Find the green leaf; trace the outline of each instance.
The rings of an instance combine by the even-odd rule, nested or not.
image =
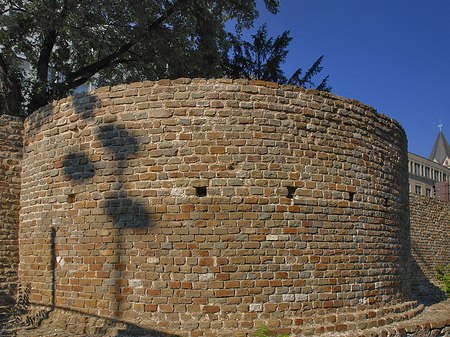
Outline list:
[[[450,264],[449,264],[445,266],[438,266],[436,267],[437,275],[436,274],[437,279],[443,283],[443,285],[441,289],[444,293],[446,297],[450,297]]]
[[[269,337],[270,335],[270,331],[266,326],[262,325],[255,330],[254,335],[254,336],[259,337]]]

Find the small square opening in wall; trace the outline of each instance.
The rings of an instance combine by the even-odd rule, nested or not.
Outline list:
[[[294,197],[296,189],[298,188],[294,186],[287,186],[287,190],[288,192],[287,197],[292,199]]]
[[[353,202],[354,200],[354,199],[356,192],[349,192],[349,200]]]
[[[207,187],[205,186],[201,186],[203,187],[195,187],[196,191],[196,196],[201,197],[203,197],[207,195]]]

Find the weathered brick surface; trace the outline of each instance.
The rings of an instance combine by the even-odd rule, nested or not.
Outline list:
[[[0,115],[0,316],[4,309],[14,302],[14,296],[17,283],[17,271],[19,262],[18,241],[19,219],[20,180],[22,148],[22,138],[23,124],[20,118],[4,115]]]
[[[179,79],[172,81],[146,82],[100,89],[91,93],[61,100],[36,112],[26,119],[22,180],[20,250],[20,280],[31,283],[33,301],[95,316],[119,319],[158,330],[198,336],[238,335],[263,323],[298,333],[338,332],[351,328],[348,322],[392,312],[414,312],[414,303],[403,303],[410,295],[410,276],[406,267],[409,250],[406,137],[399,123],[358,102],[327,93],[270,83],[226,80]]]
[[[414,194],[410,194],[411,249],[413,270],[412,271],[413,280],[412,285],[413,294],[420,299],[427,298],[433,300],[439,299],[441,295],[439,288],[440,284],[436,277],[436,267],[448,265],[450,261],[450,203],[427,197]]]
[[[392,337],[445,337],[450,335],[450,299],[428,307],[419,315],[410,320],[393,323],[387,326],[359,331],[355,331],[350,334],[346,333],[340,334],[341,337]]]

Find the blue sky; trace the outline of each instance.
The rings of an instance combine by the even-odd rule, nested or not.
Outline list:
[[[298,67],[306,69],[321,55],[325,55],[323,64],[324,68],[323,73],[329,75],[332,92],[347,98],[356,99],[399,121],[407,132],[409,151],[428,158],[439,130],[439,120],[443,125],[442,130],[447,139],[450,140],[450,0],[433,0],[427,1],[407,0],[315,0],[311,1],[299,0],[281,0],[280,12],[276,15],[272,15],[260,5],[260,17],[255,23],[255,28],[248,33],[253,34],[260,25],[266,22],[270,36],[280,35],[284,30],[289,30],[292,38],[286,62],[283,68],[288,78]],[[263,0],[256,0],[262,6]]]

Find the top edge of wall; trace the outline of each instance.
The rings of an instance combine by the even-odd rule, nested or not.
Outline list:
[[[220,78],[179,78],[177,79],[162,79],[154,81],[147,81],[127,83],[110,86],[106,86],[95,89],[91,91],[83,92],[68,96],[59,100],[51,102],[35,111],[26,117],[26,119],[40,111],[46,110],[70,99],[75,99],[94,94],[99,93],[113,92],[123,90],[127,88],[155,87],[163,87],[194,84],[200,85],[202,84],[217,85],[247,85],[263,87],[285,91],[289,91],[298,92],[311,95],[319,96],[352,105],[374,113],[387,120],[397,125],[404,132],[403,126],[396,120],[382,113],[378,112],[376,108],[365,104],[355,99],[346,98],[330,92],[311,89],[289,84],[281,84],[274,82],[259,80],[238,79]]]

